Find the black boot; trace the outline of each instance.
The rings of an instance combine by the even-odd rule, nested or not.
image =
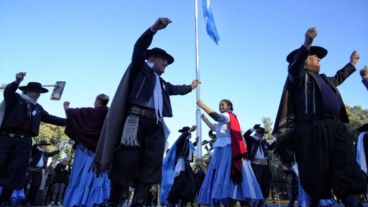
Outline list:
[[[346,207],[359,207],[363,206],[360,200],[359,196],[355,195],[349,195],[345,197],[342,200],[342,201],[345,206]]]
[[[133,200],[131,206],[132,207],[139,207],[143,206],[147,197],[149,191],[152,185],[153,184],[140,183],[138,184],[137,185],[134,194]]]

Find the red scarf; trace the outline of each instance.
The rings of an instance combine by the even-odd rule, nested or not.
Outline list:
[[[243,139],[241,132],[240,125],[236,116],[236,115],[231,112],[228,112],[230,117],[230,128],[231,136],[232,156],[231,173],[231,177],[234,182],[240,182],[242,178],[242,160],[243,156],[247,153],[247,148]]]

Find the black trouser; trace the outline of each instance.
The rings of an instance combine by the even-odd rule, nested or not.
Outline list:
[[[152,119],[140,117],[138,126],[137,139],[140,145],[141,146],[136,147],[120,145],[114,154],[114,156],[110,173],[110,177],[112,184],[111,196],[110,201],[115,202],[120,197],[120,193],[129,186],[134,186],[136,189],[132,205],[137,205],[133,202],[144,202],[144,199],[148,192],[152,184],[160,183],[162,174],[162,163],[165,144],[165,139],[161,123],[157,123],[156,119]]]
[[[27,181],[26,177],[26,173],[28,168],[28,162],[30,157],[30,153],[32,148],[32,140],[30,136],[25,137],[21,138],[22,137],[16,136],[12,137],[6,134],[0,134],[0,184],[4,189],[2,194],[0,197],[0,202],[5,202],[9,200],[13,189],[21,189],[25,187]]]
[[[110,206],[118,206],[119,202],[122,201],[127,200],[130,196],[129,187],[121,185],[117,183],[112,183],[111,187],[110,198],[109,200]],[[143,206],[145,202],[152,184],[137,183],[135,187],[134,196],[131,206]]]
[[[170,204],[177,204],[181,200],[183,204],[187,204],[189,202],[193,202],[195,198],[195,187],[194,174],[190,166],[189,162],[185,162],[185,171],[180,172],[180,174],[174,178],[174,182],[171,188],[167,199]]]
[[[336,196],[343,199],[350,194],[358,194],[366,192],[367,181],[366,176],[357,164],[353,150],[353,138],[344,125],[338,121],[327,119],[329,120],[317,120],[301,122],[296,125],[296,132],[294,142],[296,160],[298,164],[300,180],[301,184],[307,193],[314,199],[327,198],[331,198],[331,188]]]
[[[38,198],[37,194],[38,194],[42,179],[42,171],[41,169],[37,169],[37,171],[32,171],[30,172],[31,180],[31,184],[28,192],[27,200],[33,205],[39,205],[40,203],[40,201],[36,198]]]
[[[267,199],[269,195],[272,178],[272,175],[270,169],[268,165],[262,165],[251,163],[253,171],[260,186],[264,199]]]

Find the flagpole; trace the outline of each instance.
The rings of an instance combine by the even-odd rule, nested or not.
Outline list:
[[[199,56],[199,50],[198,31],[198,0],[194,0],[195,6],[195,61],[196,75],[196,79],[199,80],[200,80]],[[197,151],[197,156],[200,160],[202,157],[202,148],[201,123],[201,113],[200,109],[197,104],[196,111],[196,127],[197,125],[196,134],[197,136],[195,137],[198,137],[198,141],[196,149]],[[196,103],[199,99],[200,101],[200,87],[197,87],[196,90]]]

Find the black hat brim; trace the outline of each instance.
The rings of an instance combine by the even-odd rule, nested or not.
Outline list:
[[[184,127],[181,129],[177,131],[183,133],[184,132],[188,132],[190,129],[190,127]]]
[[[30,90],[35,90],[35,89],[40,91],[40,93],[47,93],[48,91],[48,89],[42,87],[40,88],[36,88],[25,86],[20,86],[19,89],[23,91],[23,90],[32,89]]]
[[[316,55],[321,59],[323,58],[327,55],[328,51],[324,48],[319,46],[311,46],[310,49],[309,55]],[[289,53],[286,59],[288,63],[290,63],[294,61],[295,56],[297,53],[299,49],[300,48],[298,48]]]
[[[172,64],[174,62],[174,58],[164,50],[159,48],[154,48],[152,49],[146,50],[146,58],[153,56],[165,57],[164,58],[166,59],[168,64]]]
[[[265,134],[269,132],[267,131],[263,128],[259,129],[256,129],[256,132],[262,133],[266,133]]]

